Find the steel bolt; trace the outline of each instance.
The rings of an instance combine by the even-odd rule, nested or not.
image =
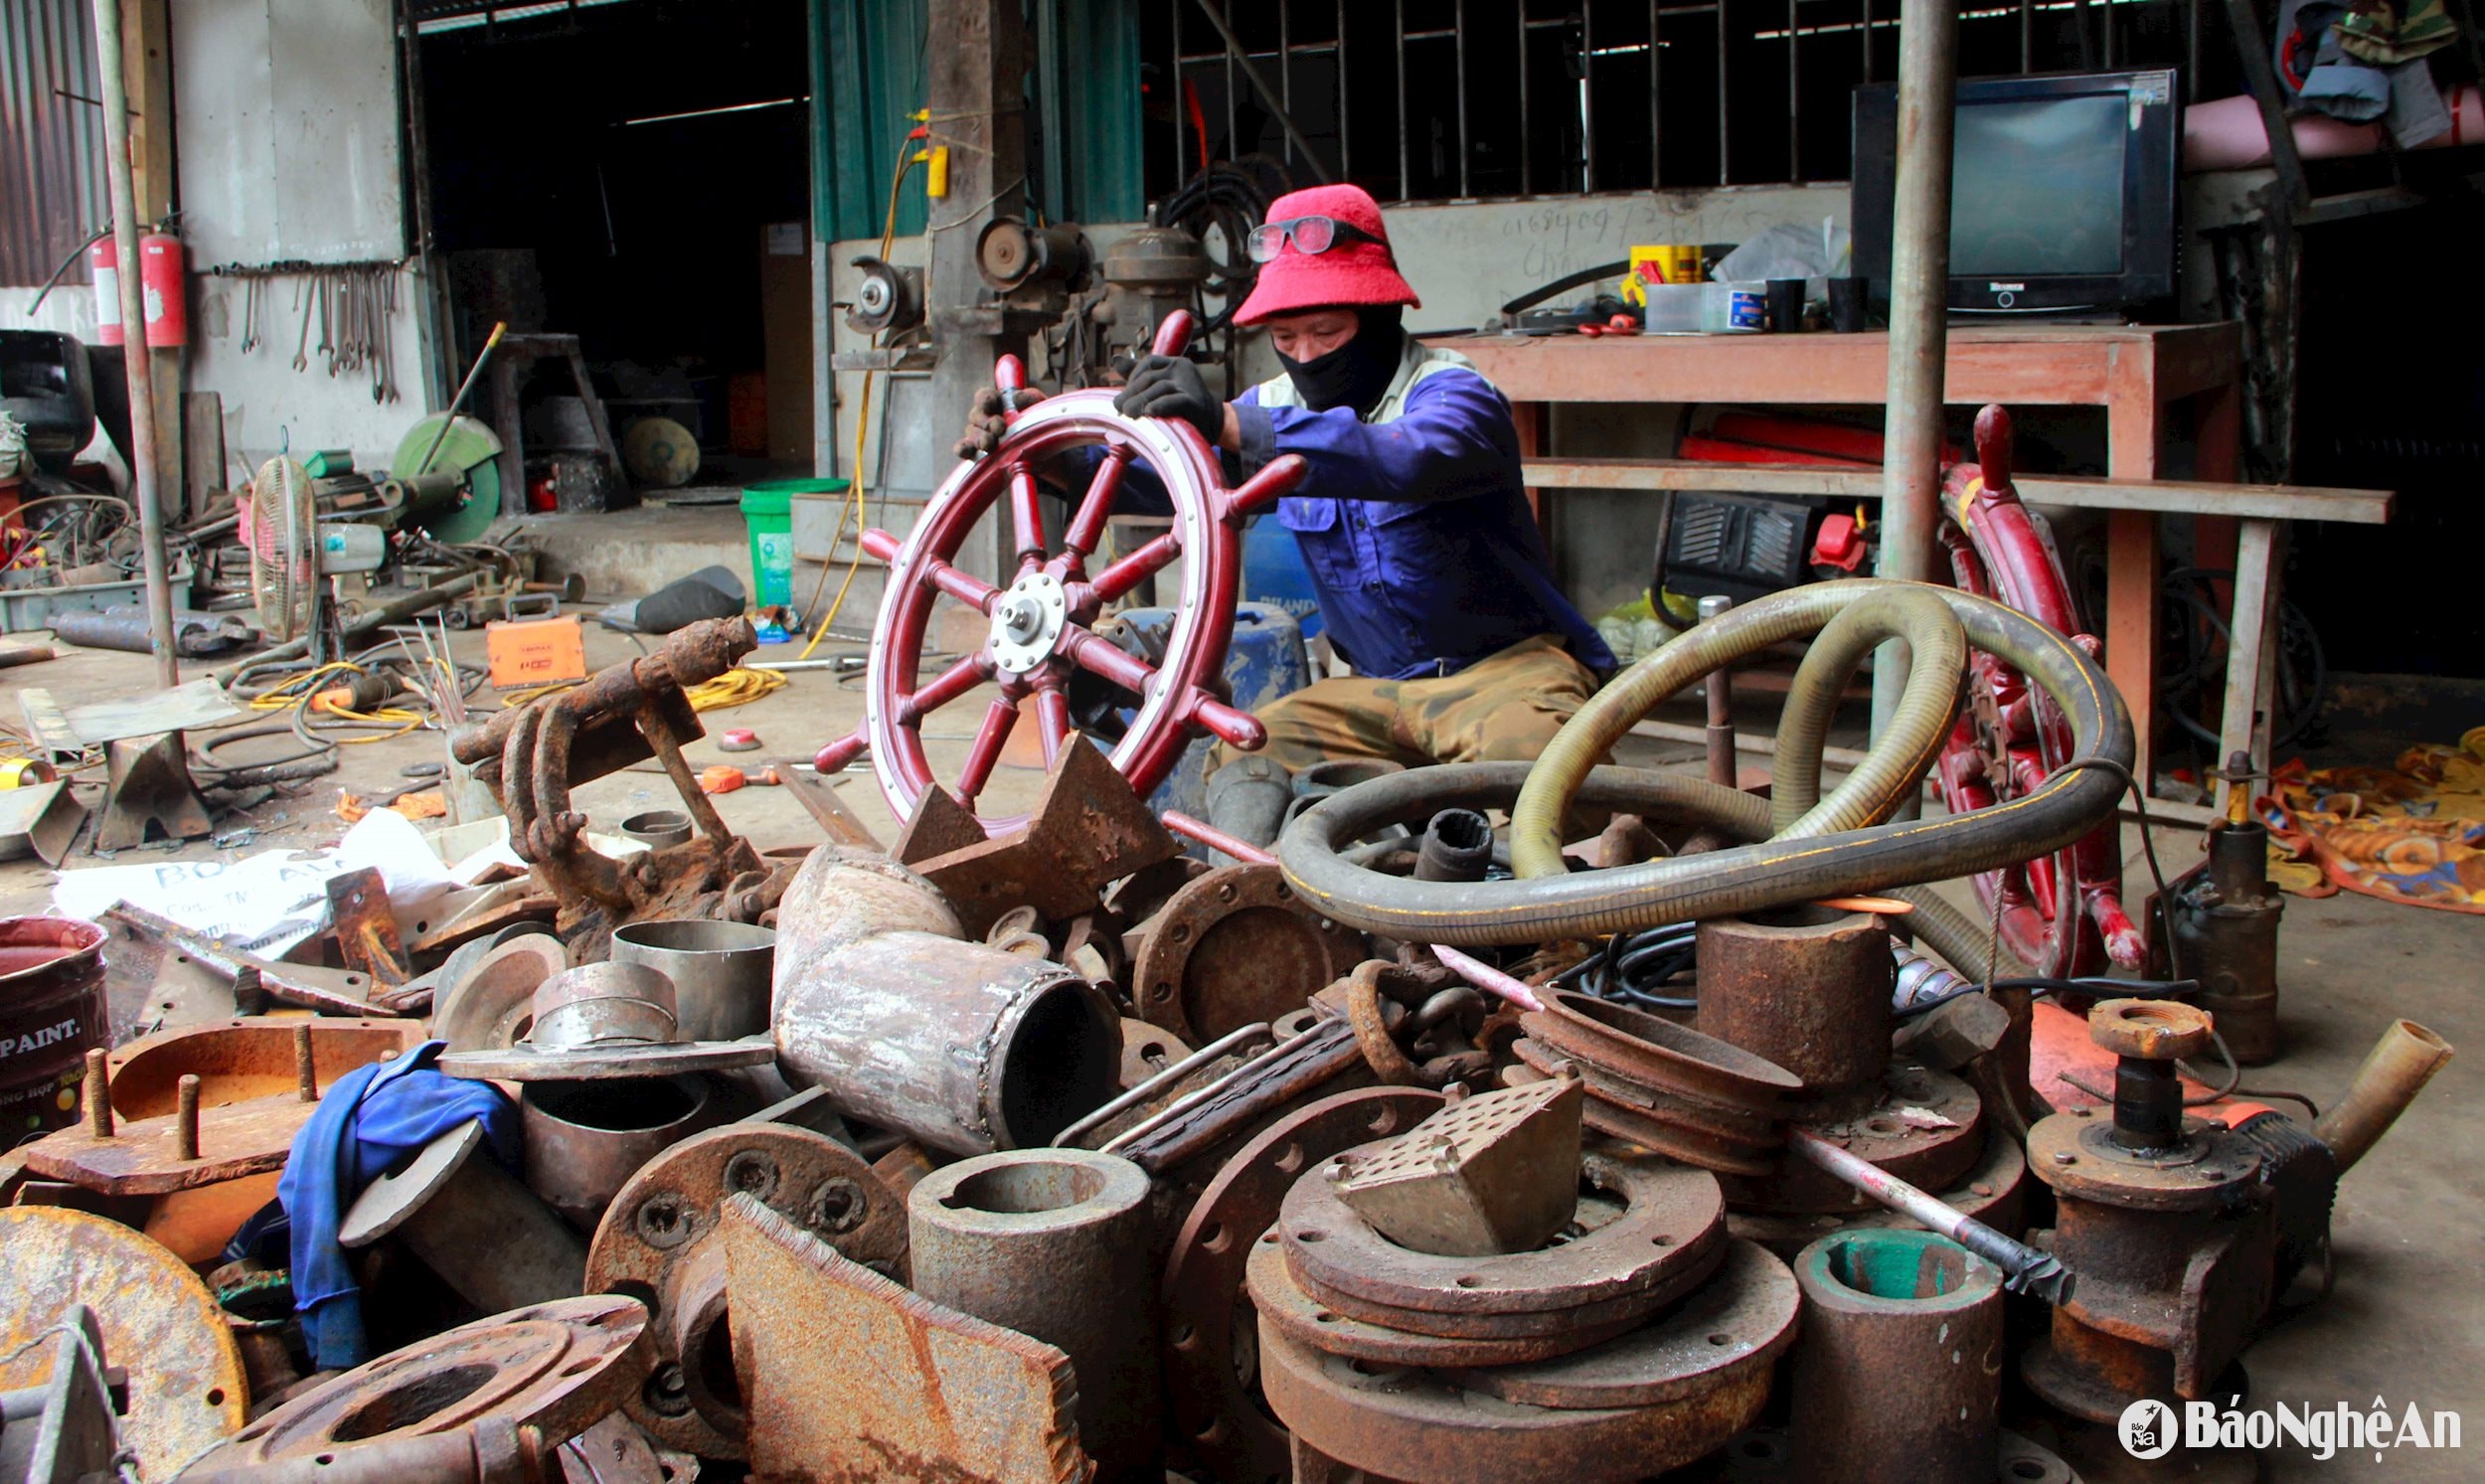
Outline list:
[[[292,1036],[298,1098],[304,1103],[318,1100],[312,1031],[307,1023],[294,1025]]]
[[[109,1139],[115,1134],[107,1078],[108,1057],[103,1049],[91,1049],[86,1053],[83,1084],[84,1104],[89,1135],[97,1139]]]

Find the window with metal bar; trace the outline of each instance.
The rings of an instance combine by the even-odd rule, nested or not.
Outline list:
[[[1387,202],[1480,199],[1846,179],[1849,173],[1852,87],[1896,77],[1898,0],[1150,0],[1141,13],[1150,99],[1146,110],[1148,195],[1159,199],[1214,162],[1273,163],[1300,185],[1325,177],[1359,183]],[[1966,0],[1961,19],[1961,76],[2179,66],[2195,100],[2242,90],[2222,6],[2215,0]]]

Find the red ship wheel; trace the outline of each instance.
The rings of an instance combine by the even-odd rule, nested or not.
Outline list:
[[[1084,669],[1141,697],[1136,718],[1109,755],[1142,796],[1161,782],[1198,730],[1245,750],[1262,745],[1266,731],[1256,719],[1219,699],[1240,581],[1242,521],[1298,485],[1308,469],[1297,455],[1280,456],[1239,488],[1227,489],[1216,450],[1188,422],[1117,414],[1111,389],[1064,393],[1009,416],[1009,429],[994,453],[960,466],[931,500],[904,542],[882,530],[865,531],[860,544],[891,568],[870,650],[864,723],[856,732],[819,749],[818,770],[832,774],[868,748],[890,808],[904,821],[934,780],[920,733],[923,718],[987,683],[998,684],[956,779],[944,785],[972,808],[1024,712],[1032,708],[1048,764],[1075,738],[1067,689],[1074,669]],[[1104,608],[1180,558],[1181,590],[1163,664],[1154,668],[1091,631]],[[1174,509],[1174,528],[1090,575],[1085,572],[1132,462],[1144,461],[1161,481]],[[986,614],[991,628],[983,645],[925,681],[918,666],[934,602],[943,593]],[[1102,453],[1056,546],[1049,544],[1036,470],[1069,450],[1101,445]],[[955,566],[958,553],[985,513],[1004,499],[1017,554],[1013,581],[997,587]],[[1156,353],[1180,355],[1193,328],[1190,314],[1177,310],[1158,329]],[[1005,355],[994,373],[1005,399],[1026,385],[1022,363]],[[980,816],[988,834],[1003,833],[1021,820]]]
[[[1978,463],[1954,466],[1945,477],[1941,536],[1958,588],[1997,600],[2060,631],[2095,655],[2096,642],[2081,631],[2059,556],[2012,487],[2011,421],[2005,409],[1988,405],[1973,424]],[[2099,972],[2101,957],[2121,970],[2137,970],[2143,957],[2142,939],[2119,900],[2118,824],[2110,821],[2062,851],[1973,879],[1981,903],[1998,916],[2002,944],[2042,975],[2063,977]],[[1971,655],[1969,703],[1941,753],[1938,776],[1946,806],[1956,814],[2031,792],[2069,757],[2071,743],[2071,726],[2056,704],[2013,667],[1986,653]]]

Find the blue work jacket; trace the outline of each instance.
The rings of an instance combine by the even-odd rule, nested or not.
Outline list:
[[[1528,638],[1553,633],[1589,669],[1608,673],[1616,661],[1591,624],[1562,593],[1523,491],[1517,433],[1506,399],[1463,357],[1408,338],[1400,374],[1368,420],[1343,408],[1314,412],[1299,406],[1290,380],[1282,376],[1251,389],[1236,402],[1245,476],[1285,453],[1303,456],[1310,470],[1297,492],[1280,500],[1275,517],[1294,534],[1314,583],[1327,634],[1360,675],[1393,679],[1447,676]]]

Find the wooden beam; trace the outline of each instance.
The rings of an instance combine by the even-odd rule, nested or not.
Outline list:
[[[2027,502],[2105,510],[2222,516],[2245,519],[2326,521],[2353,524],[2387,524],[2396,496],[2390,491],[2321,487],[2017,474],[2014,483]],[[1522,480],[1532,488],[1574,488],[1797,495],[1877,499],[1882,489],[1879,469],[1814,465],[1723,464],[1680,460],[1563,458],[1525,460]]]

